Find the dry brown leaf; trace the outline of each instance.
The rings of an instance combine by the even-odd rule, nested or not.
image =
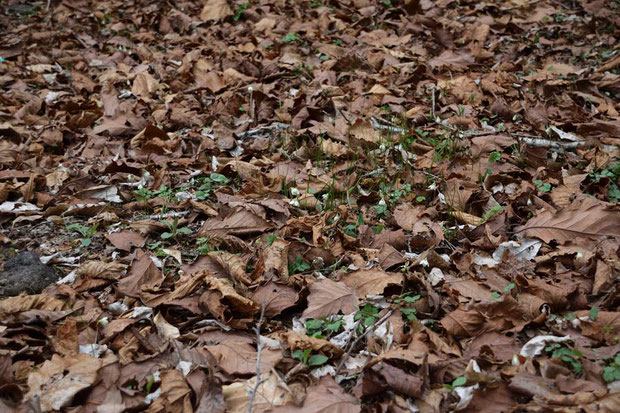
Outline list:
[[[572,204],[556,213],[546,210],[539,213],[524,225],[516,228],[516,232],[522,232],[524,236],[538,238],[548,243],[555,240],[561,244],[580,238],[591,238],[600,239],[607,236],[620,238],[620,225],[619,212],[617,206],[602,202],[596,199],[588,197],[575,200]]]
[[[151,75],[147,72],[140,72],[135,78],[133,82],[132,91],[135,95],[146,98],[152,97],[154,93],[158,91],[161,87],[158,81]]]
[[[286,340],[289,351],[293,351],[298,349],[303,350],[310,349],[310,350],[324,354],[331,358],[335,358],[341,356],[344,352],[344,350],[331,342],[320,338],[312,337],[293,331],[287,331],[281,335]]]
[[[166,412],[183,413],[192,413],[193,411],[191,400],[191,389],[185,380],[181,371],[177,370],[166,370],[161,373],[161,394],[146,410],[147,413],[162,413]]]
[[[206,21],[217,20],[233,15],[233,12],[226,0],[208,0],[201,12],[200,17],[201,21]]]
[[[228,305],[237,313],[242,315],[251,316],[257,313],[260,309],[259,305],[249,299],[242,296],[236,292],[230,279],[216,278],[209,276],[205,278],[205,283],[211,291],[216,291],[221,294],[220,300]]]
[[[137,232],[132,231],[128,230],[124,230],[112,233],[107,236],[108,240],[118,249],[125,251],[130,252],[133,247],[143,248],[145,241],[144,237]]]
[[[321,379],[318,385],[306,388],[306,397],[302,406],[297,407],[289,403],[272,410],[275,413],[359,413],[361,408],[355,397],[345,392],[329,375]]]
[[[251,374],[256,372],[258,351],[248,343],[226,343],[213,346],[205,346],[205,348],[215,359],[219,368],[228,374],[235,374],[244,375]],[[280,350],[275,350],[263,349],[261,353],[260,368],[261,372],[266,373],[272,369],[281,359],[282,355]]]
[[[403,275],[400,273],[388,273],[379,268],[371,268],[373,269],[355,271],[342,277],[341,281],[348,286],[353,289],[358,297],[366,297],[367,295],[382,294],[385,288],[389,285],[402,285],[403,281]]]
[[[280,284],[273,282],[268,282],[257,289],[252,296],[252,300],[256,303],[264,307],[264,313],[266,317],[273,317],[280,314],[283,311],[295,305],[299,299],[299,295],[295,289],[286,285]]]
[[[121,278],[127,267],[126,265],[114,262],[107,263],[100,261],[87,261],[78,268],[77,274],[84,277],[96,278],[112,280],[117,280]]]
[[[65,358],[55,355],[49,360],[45,361],[39,369],[29,374],[28,379],[29,392],[24,397],[31,400],[36,396],[38,397],[42,412],[57,411],[71,404],[75,395],[80,391],[89,387],[97,381],[97,374],[102,365],[102,361],[87,354],[81,354]]]
[[[335,282],[329,279],[324,279],[313,283],[309,287],[310,294],[308,297],[308,306],[301,316],[307,318],[321,318],[341,312],[344,314],[350,314],[356,310],[359,301],[353,289],[342,282]]]
[[[66,303],[49,295],[41,294],[35,295],[23,295],[7,298],[0,300],[0,312],[5,314],[21,312],[31,310],[58,311],[62,310],[65,307]]]
[[[260,384],[256,387],[257,376],[255,376],[244,382],[238,382],[223,386],[223,394],[226,406],[226,411],[230,413],[244,413],[248,411],[249,400],[250,394],[255,391],[255,395],[253,400],[252,411],[267,411],[272,408],[285,405],[293,401],[294,397],[285,382],[281,379],[279,375],[271,371],[266,374],[260,376]]]

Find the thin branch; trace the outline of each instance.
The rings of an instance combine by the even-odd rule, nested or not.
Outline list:
[[[347,351],[343,356],[336,370],[336,375],[341,370],[352,351],[360,340],[367,336],[370,331],[375,329],[375,327],[380,325],[388,319],[393,313],[395,309],[390,309],[387,313],[378,320],[370,327],[365,330],[364,333],[359,336],[352,342]]]
[[[248,413],[252,413],[253,401],[254,399],[259,387],[262,382],[260,378],[260,366],[262,347],[260,331],[263,320],[265,307],[264,302],[261,305],[261,310],[259,319],[254,329],[256,334],[257,344],[257,349],[256,374],[256,382],[254,387],[249,397]]]

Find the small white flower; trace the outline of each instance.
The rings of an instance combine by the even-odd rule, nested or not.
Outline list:
[[[293,199],[289,201],[289,204],[293,206],[298,207],[300,206],[299,200],[297,199]]]
[[[327,194],[323,194],[322,197],[323,201],[326,202],[329,198],[329,193],[325,193]]]
[[[293,196],[299,196],[300,194],[300,192],[298,188],[291,188],[291,190],[290,191]]]
[[[386,204],[385,200],[384,199],[380,199],[378,203],[378,205],[383,206],[387,205]]]
[[[247,90],[248,90],[249,93],[252,93],[253,92],[253,88],[252,86],[248,86]]]

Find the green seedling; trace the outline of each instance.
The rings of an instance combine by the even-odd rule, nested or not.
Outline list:
[[[339,332],[343,329],[344,323],[342,316],[336,317],[332,320],[326,319],[311,319],[307,320],[305,324],[306,330],[306,334],[312,337],[326,339]]]
[[[551,358],[560,360],[564,363],[570,366],[573,371],[577,374],[581,374],[583,371],[582,364],[579,358],[583,355],[580,351],[566,347],[559,343],[553,343],[546,347],[545,351],[550,354]]]
[[[313,367],[320,366],[326,363],[329,359],[326,355],[318,354],[311,355],[311,349],[307,349],[303,350],[298,349],[292,353],[292,357],[300,361],[305,365]]]
[[[289,274],[303,273],[309,270],[312,267],[306,262],[302,260],[304,259],[300,256],[298,256],[293,263],[289,264]]]
[[[545,183],[540,180],[534,180],[533,182],[537,187],[540,191],[545,193],[551,191],[552,187],[550,183]]]
[[[98,227],[98,223],[96,223],[90,227],[82,225],[76,223],[66,226],[67,230],[78,232],[82,236],[81,245],[82,247],[86,247],[90,245],[92,241],[92,237],[93,237]]]
[[[460,376],[453,380],[454,381],[450,384],[444,384],[444,387],[451,390],[454,390],[454,388],[463,386],[466,384],[467,380],[464,376]]]
[[[160,221],[167,226],[169,231],[162,233],[161,236],[162,239],[175,239],[181,234],[187,235],[192,233],[192,230],[186,227],[178,227],[178,218],[175,218],[172,222],[166,221]]]
[[[604,367],[603,374],[603,379],[607,382],[611,382],[620,380],[620,353],[617,353],[614,358],[610,357],[610,361],[608,365]]]

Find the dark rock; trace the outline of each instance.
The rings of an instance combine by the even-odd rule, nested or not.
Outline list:
[[[40,293],[46,287],[58,279],[53,269],[43,264],[35,253],[27,251],[18,254],[17,256],[6,261],[4,265],[4,271],[0,273],[0,296],[13,296],[21,294],[23,292],[30,294]]]

